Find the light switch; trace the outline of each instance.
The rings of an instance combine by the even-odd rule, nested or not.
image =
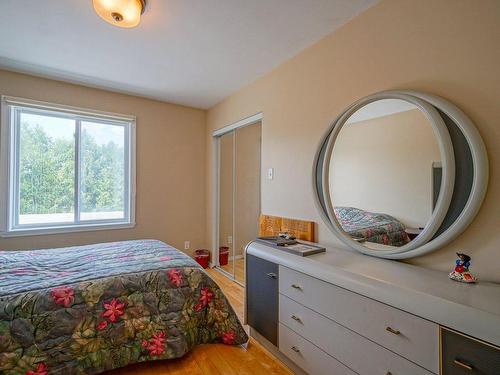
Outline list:
[[[274,168],[269,168],[268,170],[268,174],[267,176],[269,180],[273,180],[274,176]]]

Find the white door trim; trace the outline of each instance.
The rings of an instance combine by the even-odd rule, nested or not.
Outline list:
[[[223,127],[216,130],[212,133],[213,137],[219,137],[226,133],[227,133],[238,128],[240,128],[246,126],[251,125],[262,120],[263,118],[263,114],[264,113],[260,112],[245,118],[236,122]]]

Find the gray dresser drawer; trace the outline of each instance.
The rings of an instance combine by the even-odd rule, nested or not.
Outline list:
[[[441,375],[500,375],[500,349],[488,344],[441,327]]]
[[[437,324],[363,296],[280,265],[279,289],[280,293],[308,308],[371,340],[397,354],[423,367],[433,373],[438,373],[439,367],[439,328]]]
[[[310,375],[358,375],[354,372],[316,346],[293,331],[284,325],[280,324],[279,329],[279,350]]]
[[[280,294],[280,331],[286,326],[355,372],[360,375],[432,375],[434,374],[354,332],[292,300]],[[280,351],[283,348],[280,341]]]

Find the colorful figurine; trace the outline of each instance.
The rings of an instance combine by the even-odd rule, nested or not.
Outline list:
[[[455,268],[448,276],[453,280],[468,283],[473,283],[478,280],[469,272],[469,268],[471,259],[468,255],[461,253],[456,253],[458,257]]]

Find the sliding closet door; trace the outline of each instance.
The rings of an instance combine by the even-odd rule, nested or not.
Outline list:
[[[234,225],[234,278],[241,283],[245,283],[244,248],[251,241],[258,237],[259,227],[260,203],[261,148],[261,123],[259,122],[254,124],[237,129],[235,135],[235,171],[234,210],[235,214]]]
[[[234,276],[233,257],[232,255],[234,250],[233,244],[234,218],[234,151],[234,131],[223,135],[218,139],[219,149],[219,195],[218,200],[219,204],[218,233],[218,247],[217,251],[221,248],[228,248],[229,254],[219,256],[219,264],[222,269]]]

